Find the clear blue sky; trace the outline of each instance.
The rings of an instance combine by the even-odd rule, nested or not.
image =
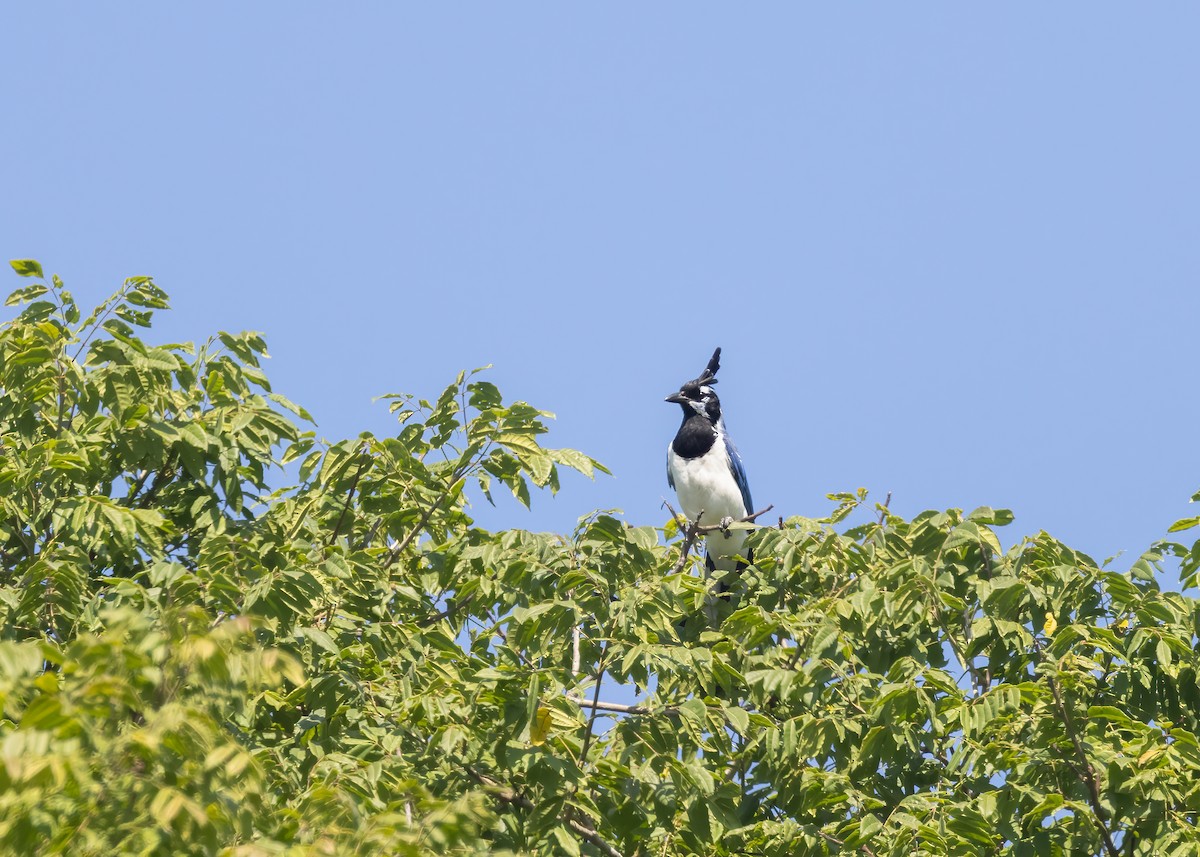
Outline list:
[[[491,363],[502,391],[559,414],[550,443],[581,448],[610,465],[617,478],[571,479],[557,499],[478,512],[487,525],[565,530],[592,508],[620,507],[634,524],[663,522],[664,453],[680,414],[661,398],[698,372],[716,344],[725,348],[720,392],[757,500],[785,514],[824,514],[827,492],[866,486],[901,512],[986,504],[1015,510],[1005,541],[1043,528],[1100,559],[1122,550],[1135,555],[1182,515],[1200,482],[1196,333],[1200,320],[1200,5],[1182,3],[924,4],[259,4],[9,4],[0,14],[2,95],[0,249],[6,257],[37,257],[85,302],[99,300],[129,274],[152,274],[176,306],[153,334],[166,341],[203,338],[218,329],[266,331],[275,388],[310,408],[328,438],[392,429],[378,394],[402,390],[433,396],[459,369]]]

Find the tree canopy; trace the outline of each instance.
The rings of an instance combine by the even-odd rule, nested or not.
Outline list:
[[[1187,592],[1200,575],[1200,546],[1163,539],[1126,567],[1100,564],[1041,531],[1003,548],[995,530],[1012,520],[1007,510],[927,511],[907,521],[859,492],[835,494],[829,516],[748,523],[755,561],[720,598],[693,566],[694,522],[634,525],[609,512],[583,515],[574,533],[488,532],[473,523],[467,498],[505,489],[527,505],[534,490],[557,490],[561,470],[604,470],[585,453],[543,446],[547,413],[504,397],[481,373],[462,373],[435,398],[389,395],[395,434],[320,441],[305,410],[270,389],[262,335],[221,333],[200,344],[149,345],[142,334],[168,297],[150,278],[133,278],[86,317],[61,281],[26,259],[12,266],[32,283],[8,298],[20,310],[0,328],[0,849],[15,854],[276,855],[406,854],[769,855],[1200,854],[1200,702],[1197,601],[1159,586],[1160,562],[1174,556]],[[612,701],[616,685],[638,688],[637,703]]]

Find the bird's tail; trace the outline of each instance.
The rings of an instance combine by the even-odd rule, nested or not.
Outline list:
[[[740,554],[736,559],[734,568],[726,573],[717,581],[716,590],[720,597],[726,600],[730,598],[729,592],[733,589],[737,579],[748,565],[753,564],[753,548],[747,550],[744,559]],[[706,552],[705,560],[707,571],[711,577],[717,570],[715,562],[710,554]]]

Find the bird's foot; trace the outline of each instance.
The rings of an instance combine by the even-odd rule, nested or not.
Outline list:
[[[723,535],[728,535],[729,527],[734,523],[734,519],[730,516],[724,516],[719,523]]]

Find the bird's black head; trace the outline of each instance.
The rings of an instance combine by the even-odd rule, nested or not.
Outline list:
[[[720,356],[721,350],[718,346],[700,377],[682,384],[678,392],[666,397],[665,401],[680,404],[683,410],[685,420],[695,413],[715,424],[721,419],[721,412],[719,400],[712,386],[717,383],[716,374],[720,367]]]

